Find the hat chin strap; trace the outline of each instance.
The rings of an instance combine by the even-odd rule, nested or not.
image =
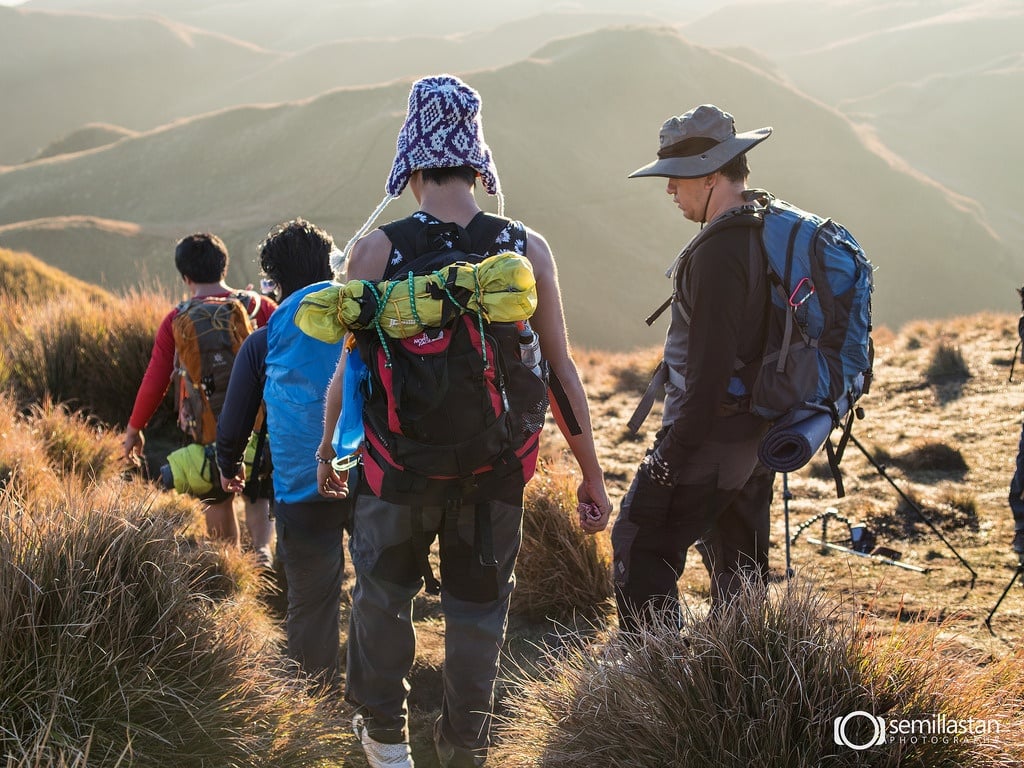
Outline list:
[[[705,204],[700,223],[700,227],[702,230],[707,222],[707,213],[709,206],[711,197],[713,193],[715,186],[716,185],[712,184],[707,195]]]

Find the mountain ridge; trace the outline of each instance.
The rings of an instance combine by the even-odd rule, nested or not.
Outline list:
[[[710,97],[735,113],[739,131],[774,123],[776,134],[752,155],[753,182],[798,205],[838,218],[858,236],[878,267],[877,322],[898,325],[910,319],[996,307],[994,286],[1011,278],[1004,248],[944,190],[891,167],[891,161],[871,150],[855,127],[838,111],[814,101],[756,67],[685,40],[672,28],[626,27],[564,38],[545,45],[530,60],[466,76],[483,95],[485,131],[498,164],[509,212],[545,235],[558,257],[571,333],[584,345],[617,348],[657,341],[640,319],[662,300],[666,287],[657,276],[696,230],[669,203],[658,180],[627,180],[625,175],[654,156],[658,128],[665,117]],[[0,173],[0,223],[75,215],[132,222],[148,237],[170,239],[205,228],[225,236],[233,255],[233,281],[255,281],[254,246],[273,224],[300,214],[327,228],[343,244],[380,200],[407,100],[408,79],[377,86],[335,89],[314,98],[279,104],[228,108],[161,127],[87,153],[33,163]],[[175,280],[168,258],[157,263],[139,241],[117,238],[104,252],[121,253],[125,268],[113,273],[128,278],[136,258],[153,274]],[[618,266],[625,257],[640,277],[621,292]],[[411,194],[389,207],[385,219],[412,211]],[[608,326],[604,319],[609,305],[631,322]],[[922,285],[922,274],[944,273],[944,285]],[[960,257],[971,250],[984,255],[968,266]],[[481,205],[493,210],[495,201],[480,195]],[[901,210],[901,217],[879,216],[880,211]]]

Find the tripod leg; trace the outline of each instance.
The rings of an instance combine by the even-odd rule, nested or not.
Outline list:
[[[791,556],[790,526],[789,507],[789,501],[792,497],[789,491],[788,482],[788,473],[783,473],[783,496],[784,508],[785,542],[786,578],[790,579],[795,575],[792,567]]]
[[[974,588],[977,577],[977,573],[952,545],[928,517],[924,514],[919,505],[908,496],[887,473],[885,466],[876,461],[869,451],[865,448],[857,438],[851,434],[851,440],[873,467],[893,488],[905,503],[913,509],[917,515],[946,546],[966,569],[972,574],[970,589]]]
[[[988,615],[984,623],[992,635],[995,635],[991,627],[991,622],[994,615],[1016,581],[1024,572],[1024,565],[1019,565],[1010,581],[1007,585],[997,602]]]

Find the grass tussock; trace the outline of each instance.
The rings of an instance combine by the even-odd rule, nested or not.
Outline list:
[[[534,620],[547,619],[566,621],[578,616],[592,617],[608,609],[612,593],[610,544],[606,535],[593,536],[583,533],[578,521],[576,491],[579,480],[564,464],[545,463],[527,487],[524,502],[523,543],[516,567],[517,585],[512,597],[511,611]]]
[[[160,509],[158,505],[141,503],[129,489],[126,503],[114,485],[69,493],[62,503],[31,509],[4,495],[0,502],[0,682],[0,750],[18,765],[263,766],[322,765],[337,746],[340,733],[278,654],[281,639],[254,595],[238,592],[232,600],[217,601],[197,589],[196,549],[206,545],[181,536],[178,529],[191,513],[184,508]]]
[[[890,457],[891,462],[905,470],[919,472],[923,471],[947,473],[961,475],[967,472],[969,468],[967,463],[959,449],[948,445],[940,441],[924,440],[915,445],[909,450],[896,457]]]
[[[108,424],[124,424],[148,363],[156,330],[168,307],[167,299],[151,292],[137,291],[112,302],[94,303],[85,296],[73,295],[31,307],[15,301],[4,300],[0,313],[13,313],[19,322],[2,330],[6,347],[0,363],[0,383],[13,391],[22,403],[42,402],[47,397],[82,410]],[[169,420],[170,408],[166,406],[159,414],[162,419]]]
[[[945,342],[939,342],[933,349],[927,366],[925,370],[925,377],[929,384],[940,384],[954,382],[961,382],[971,378],[971,372],[960,348],[952,346]]]
[[[807,582],[793,582],[772,590],[765,602],[762,591],[751,585],[730,609],[709,617],[686,614],[681,632],[663,628],[646,632],[633,643],[617,638],[601,646],[562,648],[549,654],[544,673],[524,676],[502,728],[497,764],[513,767],[601,768],[605,766],[745,768],[750,765],[816,768],[821,765],[896,767],[972,766],[982,768],[1019,764],[1024,755],[1019,729],[1024,692],[1018,659],[978,668],[973,660],[950,660],[951,651],[932,626],[899,627],[886,637],[871,637],[864,623],[827,600],[820,589]],[[863,753],[835,741],[834,720],[857,710],[884,717],[890,722],[914,718],[929,722],[937,717],[992,719],[1002,724],[1001,732],[958,742],[921,743],[894,738]],[[871,738],[868,721],[858,718],[849,724],[849,739],[860,744]]]
[[[62,480],[51,464],[45,448],[37,433],[27,423],[25,418],[19,412],[14,398],[4,392],[0,392],[0,492],[6,493],[8,497],[29,504],[58,498],[62,492]]]
[[[73,473],[85,480],[100,481],[117,475],[122,469],[120,440],[118,436],[81,411],[74,411],[65,404],[55,403],[47,396],[42,402],[32,405],[27,423],[40,439],[50,463],[60,474]]]

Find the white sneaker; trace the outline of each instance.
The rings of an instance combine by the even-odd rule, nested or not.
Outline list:
[[[372,768],[415,768],[409,743],[389,744],[378,742],[369,736],[362,714],[355,714],[352,724],[355,735],[361,742],[367,761]]]

